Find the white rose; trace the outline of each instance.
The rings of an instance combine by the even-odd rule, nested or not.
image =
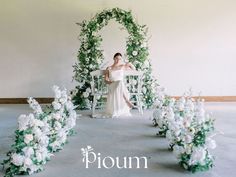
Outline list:
[[[25,130],[27,129],[29,124],[29,119],[30,121],[29,117],[23,114],[19,116],[18,121],[18,128],[20,131]]]
[[[175,115],[172,109],[170,109],[167,113],[167,117],[169,120],[173,120],[175,116]]]
[[[25,157],[19,154],[14,153],[11,157],[13,159],[11,161],[14,165],[19,166],[23,165],[23,164]]]
[[[25,147],[21,150],[24,152],[25,157],[26,157],[30,158],[32,154],[33,156],[34,152],[34,149],[31,147]]]
[[[198,148],[194,148],[193,151],[191,155],[190,162],[191,165],[199,163],[202,164],[204,164],[204,162],[206,155],[206,150],[202,147],[196,147]]]
[[[33,135],[31,134],[26,134],[24,137],[24,142],[27,144],[33,140]]]
[[[87,87],[86,92],[90,93],[92,91],[90,90],[92,89],[88,88]]]
[[[39,128],[35,127],[34,129],[33,127],[33,134],[34,134],[36,139],[38,139],[42,136],[42,132]]]
[[[56,130],[60,130],[62,127],[61,123],[57,121],[56,121],[54,125]]]
[[[133,56],[137,56],[138,52],[137,51],[133,51],[132,54]]]
[[[36,122],[35,124],[36,118],[35,120],[34,114],[30,113],[28,116],[29,120],[29,124],[31,127],[35,126]]]
[[[65,104],[67,100],[67,97],[61,97],[59,100],[61,104]]]
[[[66,125],[68,129],[69,129],[73,128],[76,124],[76,119],[75,119],[70,118],[66,119]]]
[[[24,163],[24,167],[26,168],[30,168],[31,166],[32,164],[33,166],[33,163],[31,159],[29,158],[25,158]]]
[[[56,112],[58,113],[53,113],[52,116],[54,119],[59,120],[61,119],[61,117],[60,113]]]
[[[45,136],[41,136],[39,140],[39,145],[43,147],[48,145],[49,144],[49,140],[48,136],[44,135]]]
[[[61,96],[61,91],[60,91],[58,86],[54,85],[56,86],[53,86],[53,90],[55,95],[55,98],[59,99]]]
[[[191,143],[193,138],[192,136],[188,135],[186,135],[184,139],[185,142],[187,143]]]
[[[83,95],[86,99],[89,95],[89,93],[88,92],[84,92]]]
[[[71,101],[67,101],[69,102],[66,102],[66,109],[69,110],[73,110],[74,108],[74,106],[72,102]]]
[[[55,110],[59,110],[61,108],[61,104],[56,101],[54,101],[53,100],[52,105]]]
[[[75,110],[71,110],[69,113],[69,118],[76,119],[77,115],[76,111]]]
[[[38,162],[40,162],[44,160],[42,154],[43,153],[37,152],[36,153],[36,158]]]

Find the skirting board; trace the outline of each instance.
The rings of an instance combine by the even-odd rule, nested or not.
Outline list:
[[[206,102],[236,102],[236,96],[203,96],[200,98],[205,99]],[[27,104],[27,98],[0,98],[0,104]],[[46,97],[42,98],[43,97],[39,98],[34,98],[41,104],[47,104],[52,102],[54,98]],[[179,96],[172,96],[175,98],[179,98]],[[195,97],[193,98],[197,98],[199,97]]]

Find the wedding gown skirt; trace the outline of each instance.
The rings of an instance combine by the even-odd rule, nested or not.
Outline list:
[[[132,116],[130,112],[130,108],[127,103],[126,100],[129,100],[130,96],[129,92],[125,85],[124,80],[124,73],[123,69],[118,69],[120,70],[109,70],[109,79],[114,82],[110,83],[112,84],[108,84],[108,93],[106,105],[105,110],[105,116],[109,117],[118,118],[116,117],[123,118],[124,118]]]

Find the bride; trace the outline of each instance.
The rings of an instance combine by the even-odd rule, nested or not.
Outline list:
[[[135,67],[130,63],[123,63],[122,58],[122,54],[120,53],[116,53],[113,58],[114,59],[114,63],[110,66],[106,68],[105,75],[105,81],[108,85],[108,95],[106,104],[105,113],[111,117],[120,117],[120,116],[124,117],[131,116],[130,109],[131,109],[135,106],[129,101],[130,96],[128,90],[125,85],[124,81],[125,75],[125,71],[130,69],[135,70]]]

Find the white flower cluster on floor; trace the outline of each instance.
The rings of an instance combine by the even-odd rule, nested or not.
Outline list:
[[[211,138],[215,135],[214,132],[214,120],[211,115],[205,112],[204,101],[199,98],[196,102],[191,96],[184,96],[177,100],[166,95],[163,88],[159,88],[158,93],[158,98],[156,102],[157,106],[153,114],[153,121],[154,125],[158,128],[158,135],[165,136],[169,142],[170,148],[174,153],[179,161],[180,165],[186,169],[192,172],[203,171],[210,169],[213,165],[214,157],[210,153],[209,149],[214,149],[216,146],[216,142]]]
[[[43,170],[43,165],[49,160],[53,153],[63,148],[63,146],[67,141],[67,137],[73,134],[74,132],[73,128],[76,124],[76,119],[77,115],[73,104],[70,97],[67,93],[66,89],[60,90],[58,86],[53,86],[53,89],[55,96],[54,100],[51,105],[43,109],[41,107],[36,100],[30,97],[27,101],[34,112],[27,115],[20,115],[18,119],[18,128],[15,132],[15,142],[12,146],[12,150],[7,153],[8,159],[4,160],[3,164],[6,169],[5,176],[6,177],[23,174],[31,174]]]

